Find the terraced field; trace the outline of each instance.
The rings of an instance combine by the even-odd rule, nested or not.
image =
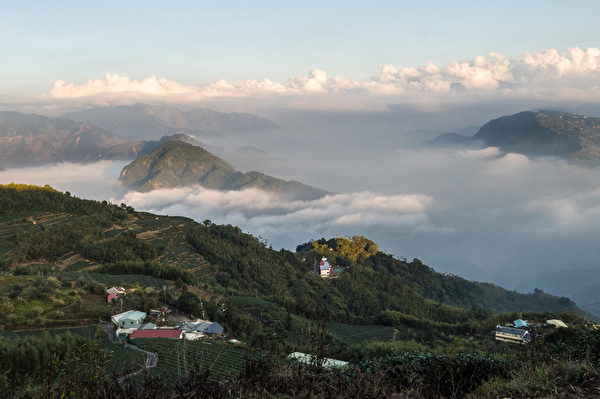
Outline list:
[[[33,212],[28,212],[1,218],[0,219],[0,255],[4,255],[12,249],[11,243],[15,238],[17,232],[33,228],[33,224],[26,219],[36,214]]]
[[[123,346],[113,343],[103,332],[98,342],[107,354],[109,361],[107,365],[107,371],[112,375],[119,376],[140,368],[145,361],[145,354],[135,350],[123,348]],[[42,338],[47,332],[53,337],[66,334],[79,335],[89,339],[94,339],[98,328],[95,324],[90,326],[62,328],[56,328],[41,330],[28,330],[16,331],[0,330],[0,337],[7,339],[13,339],[19,337],[31,337]]]
[[[136,221],[136,229],[137,237],[157,244],[165,247],[165,252],[156,260],[161,263],[176,265],[195,273],[199,277],[210,273],[214,271],[209,262],[202,256],[187,242],[186,235],[186,229],[191,220],[184,218],[174,218],[154,217],[155,216]]]
[[[60,280],[73,281],[82,278],[109,286],[133,284],[138,283],[144,287],[153,287],[157,289],[162,289],[163,285],[171,285],[170,281],[145,275],[118,275],[82,272],[77,272],[75,273],[65,273],[60,275]]]
[[[209,370],[214,378],[223,378],[240,372],[245,366],[245,358],[251,357],[250,353],[245,353],[244,349],[228,343],[216,340],[193,341],[164,339],[139,339],[132,342],[137,346],[145,350],[158,353],[158,364],[152,372],[171,377],[185,377],[197,367],[203,370]]]
[[[326,325],[327,331],[335,337],[339,341],[348,344],[353,344],[371,340],[386,341],[394,340],[397,330],[392,327],[377,325],[352,325],[334,322],[328,322]]]
[[[44,226],[44,227],[67,222],[74,216],[63,213],[54,214],[50,213],[28,212],[18,214],[0,218],[0,255],[3,255],[9,252],[13,248],[11,243],[15,240],[17,232],[26,231],[35,227],[36,226]]]
[[[83,336],[87,338],[92,338],[95,336],[97,329],[97,325],[91,325],[89,326],[78,327],[58,328],[53,328],[41,330],[26,330],[16,331],[4,330],[0,330],[0,336],[6,338],[12,339],[13,338],[30,336],[39,338],[43,337],[46,332],[54,337],[59,335],[63,335],[69,333],[75,335],[79,335]]]

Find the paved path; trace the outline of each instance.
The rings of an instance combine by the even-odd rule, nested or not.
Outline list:
[[[112,324],[110,323],[103,323],[102,327],[105,332],[113,343],[118,343],[118,338],[117,340],[116,332],[113,328]]]
[[[127,379],[134,376],[139,374],[146,370],[150,369],[156,366],[158,361],[158,354],[156,353],[143,350],[134,345],[127,343],[125,343],[124,347],[130,349],[140,351],[147,355],[145,365],[138,370],[126,375],[119,378],[117,382],[121,383]],[[104,323],[103,328],[105,332],[109,337],[113,343],[118,343],[121,341],[116,337],[116,332],[113,327],[110,323]]]
[[[158,361],[158,355],[159,354],[143,350],[134,345],[126,343],[125,347],[133,350],[137,350],[142,352],[147,355],[145,366],[136,371],[119,378],[118,381],[120,384],[127,379],[139,374],[146,370],[150,369],[156,366]]]

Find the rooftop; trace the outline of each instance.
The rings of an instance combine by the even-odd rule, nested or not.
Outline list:
[[[132,339],[155,338],[181,338],[183,331],[181,330],[170,329],[166,329],[146,330],[139,329],[132,332],[130,338]]]
[[[135,310],[130,310],[119,314],[113,315],[112,318],[115,322],[117,322],[122,319],[132,319],[136,320],[138,319],[142,319],[146,317],[146,313],[144,312],[139,311]]]

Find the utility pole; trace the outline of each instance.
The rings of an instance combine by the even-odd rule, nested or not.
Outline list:
[[[201,304],[202,318],[204,320],[206,320],[205,312],[203,307],[203,303],[201,300]]]

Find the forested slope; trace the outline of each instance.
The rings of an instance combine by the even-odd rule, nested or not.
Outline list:
[[[311,318],[322,318],[353,323],[389,323],[389,317],[449,324],[472,324],[487,317],[493,312],[551,312],[578,311],[576,305],[567,298],[560,298],[538,291],[531,294],[521,294],[489,284],[473,282],[455,276],[440,274],[416,259],[410,262],[379,251],[376,244],[364,237],[325,239],[299,245],[296,253],[283,249],[277,252],[255,237],[234,226],[213,224],[209,221],[197,223],[185,218],[162,217],[138,212],[124,204],[118,206],[103,202],[82,200],[46,187],[9,185],[0,187],[0,203],[3,215],[14,215],[28,211],[63,212],[66,216],[62,222],[45,226],[35,225],[35,220],[20,222],[23,227],[9,238],[10,249],[2,258],[4,269],[14,270],[20,264],[42,260],[51,264],[72,254],[80,255],[91,265],[86,270],[114,275],[121,274],[138,274],[179,281],[219,295],[248,295],[265,297],[292,312]],[[324,253],[333,263],[345,267],[345,273],[334,279],[322,279],[312,272],[314,264]]]

